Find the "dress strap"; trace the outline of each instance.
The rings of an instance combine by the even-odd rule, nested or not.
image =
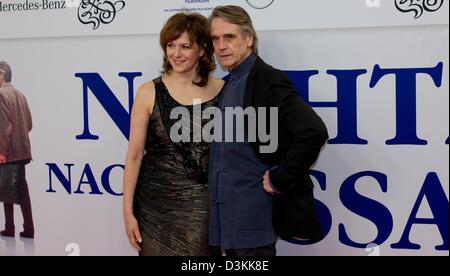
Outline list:
[[[157,85],[161,84],[162,82],[162,76],[160,76],[154,79],[153,80],[154,84]]]
[[[163,84],[162,76],[159,77],[154,79],[153,81],[155,85],[156,97],[157,100],[162,112],[169,112],[168,115],[172,109],[177,106],[177,103],[172,101],[172,98],[167,90],[164,83]]]

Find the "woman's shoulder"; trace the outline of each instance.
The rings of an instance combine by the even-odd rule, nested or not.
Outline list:
[[[144,83],[143,83],[138,90],[138,94],[145,95],[149,96],[153,94],[154,96],[155,92],[155,85],[154,81],[148,81]]]
[[[136,97],[136,100],[139,101],[143,101],[151,103],[154,102],[156,92],[155,91],[155,85],[154,81],[149,81],[144,83],[143,83],[138,90]]]

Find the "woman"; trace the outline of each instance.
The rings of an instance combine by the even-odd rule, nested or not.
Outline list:
[[[130,243],[143,255],[166,255],[203,256],[211,254],[208,244],[208,207],[207,176],[209,145],[205,142],[173,142],[179,137],[171,137],[171,130],[177,121],[170,118],[171,111],[176,107],[187,108],[192,118],[194,107],[203,109],[217,105],[219,91],[223,86],[223,81],[210,77],[210,73],[215,69],[212,44],[206,31],[207,19],[199,14],[178,13],[170,18],[160,33],[160,43],[164,53],[163,73],[161,77],[144,84],[137,93],[131,117],[131,130],[124,177],[124,215],[126,230]],[[200,100],[200,104],[193,104],[194,99]],[[201,120],[203,126],[209,120]]]

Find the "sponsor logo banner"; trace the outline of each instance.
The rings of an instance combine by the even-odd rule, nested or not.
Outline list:
[[[112,35],[123,34],[157,34],[169,16],[177,12],[189,11],[201,13],[208,16],[213,8],[220,5],[239,5],[246,9],[250,14],[258,31],[333,28],[396,26],[440,24],[448,24],[448,1],[417,1],[399,0],[393,1],[371,0],[362,1],[358,0],[337,1],[329,0],[305,0],[301,1],[281,0],[156,0],[148,1],[132,0],[0,0],[0,26],[14,26],[14,28],[0,28],[0,39],[33,37],[84,36]]]

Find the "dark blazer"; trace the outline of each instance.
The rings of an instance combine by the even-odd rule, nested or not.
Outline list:
[[[315,163],[322,148],[328,138],[327,128],[315,111],[300,98],[293,84],[283,72],[273,68],[258,57],[249,75],[244,100],[244,107],[278,107],[278,149],[273,153],[260,153],[259,148],[262,144],[259,140],[251,145],[261,161],[274,169],[270,173],[271,184],[281,193],[273,197],[273,224],[275,232],[283,239],[289,239],[293,237],[308,239],[322,239],[322,233],[316,210],[314,205],[313,184],[309,174],[310,167]],[[267,119],[267,130],[270,123]],[[246,126],[257,128],[257,126],[250,126]]]

